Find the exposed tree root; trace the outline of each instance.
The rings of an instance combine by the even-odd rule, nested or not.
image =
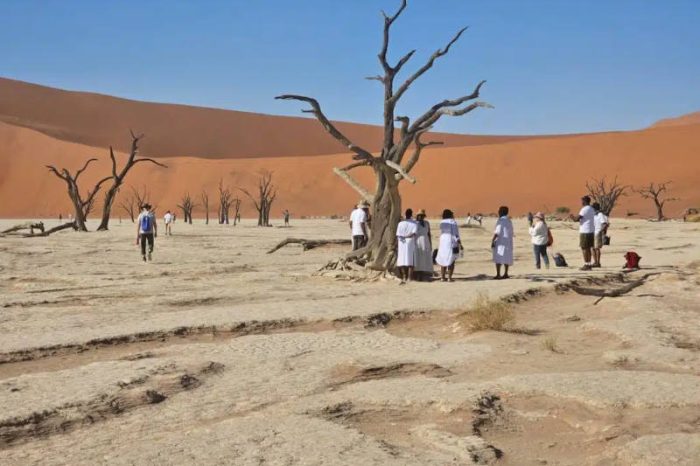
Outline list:
[[[605,289],[582,287],[575,284],[569,285],[569,288],[581,295],[594,296],[600,297],[594,303],[594,305],[599,303],[603,299],[607,297],[620,297],[630,292],[636,288],[644,284],[649,277],[658,275],[662,272],[655,272],[646,274],[640,278],[617,288],[603,288]]]
[[[277,244],[275,247],[267,251],[267,255],[273,253],[285,246],[291,244],[298,244],[302,245],[304,251],[327,245],[350,245],[353,243],[348,239],[328,239],[314,240],[299,238],[286,238],[286,239]]]
[[[56,232],[66,229],[71,228],[78,231],[78,227],[76,222],[70,222],[45,230],[43,222],[33,223],[29,222],[22,224],[16,225],[2,232],[1,236],[15,236],[28,238],[31,237],[46,237]],[[19,232],[24,229],[29,229],[30,233],[21,233]],[[35,229],[41,231],[38,233],[33,232]]]
[[[35,229],[39,230],[44,233],[45,228],[43,222],[26,222],[19,224],[15,225],[7,229],[2,231],[2,234],[9,234],[17,232],[21,230],[30,230],[31,233],[33,233]]]

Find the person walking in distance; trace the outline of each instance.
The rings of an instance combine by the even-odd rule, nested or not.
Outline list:
[[[152,260],[152,255],[154,247],[154,240],[157,235],[157,225],[154,213],[151,210],[151,204],[144,204],[137,220],[137,233],[136,244],[141,246],[141,254],[144,262]],[[148,252],[146,247],[148,243]]]
[[[578,215],[570,215],[570,219],[580,223],[579,231],[580,247],[582,251],[582,255],[584,260],[584,264],[580,270],[591,270],[592,266],[592,249],[594,245],[595,221],[594,223],[595,211],[591,205],[591,200],[590,196],[586,195],[581,198],[582,207]]]
[[[284,225],[285,227],[289,227],[290,225],[290,214],[287,208],[283,212],[284,221]]]
[[[169,210],[165,213],[164,217],[165,231],[166,236],[172,236],[172,224],[174,221],[174,216]]]
[[[592,267],[599,268],[601,267],[601,255],[602,249],[605,243],[604,239],[607,234],[607,232],[609,225],[609,218],[601,210],[600,204],[596,202],[592,206],[596,213],[594,219],[594,234],[593,257],[593,263]]]
[[[363,208],[365,204],[361,202],[351,213],[350,218],[349,225],[351,229],[352,239],[352,247],[353,251],[365,246],[367,241],[368,234],[367,233],[367,216]]]

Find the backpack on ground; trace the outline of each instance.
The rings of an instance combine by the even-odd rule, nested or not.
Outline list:
[[[568,265],[564,257],[561,253],[555,253],[553,257],[554,262],[557,267],[568,267]]]
[[[629,269],[640,269],[639,264],[641,260],[641,256],[639,256],[636,252],[632,251],[628,251],[624,256],[626,260],[625,266],[622,268]]]
[[[140,230],[145,233],[151,232],[152,228],[152,217],[150,213],[142,216],[140,222]]]
[[[547,228],[547,241],[546,245],[547,247],[551,247],[553,245],[554,241],[554,239],[550,228]]]

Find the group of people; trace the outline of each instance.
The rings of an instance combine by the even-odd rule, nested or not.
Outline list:
[[[439,227],[439,237],[437,249],[433,249],[433,241],[430,223],[426,219],[425,210],[420,210],[414,219],[412,209],[406,209],[404,218],[399,222],[396,232],[397,243],[396,262],[399,277],[402,283],[416,279],[421,281],[433,279],[435,265],[440,266],[440,280],[452,282],[456,259],[464,253],[458,225],[451,210],[444,209]],[[570,215],[571,220],[579,222],[579,242],[584,261],[583,270],[601,267],[601,255],[602,249],[609,239],[607,235],[609,220],[598,203],[592,203],[589,195],[581,197],[582,207],[578,215]],[[508,207],[500,206],[498,213],[498,218],[491,241],[492,259],[496,268],[496,274],[493,278],[498,280],[510,278],[509,269],[514,263],[513,244],[515,234]],[[542,211],[535,214],[528,213],[529,232],[531,239],[536,269],[550,268],[549,248],[555,241]],[[349,224],[351,228],[353,251],[366,246],[369,235],[369,205],[362,201],[351,214]]]

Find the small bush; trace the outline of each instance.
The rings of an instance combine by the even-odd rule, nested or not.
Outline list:
[[[460,316],[468,327],[473,331],[489,330],[500,331],[508,331],[507,325],[514,321],[514,314],[510,304],[500,300],[490,300],[486,294],[479,293],[476,298],[473,305],[465,312]]]
[[[693,222],[697,223],[700,222],[700,214],[691,214],[686,217],[686,222]]]
[[[554,353],[559,353],[561,352],[557,345],[557,339],[554,337],[548,337],[543,340],[542,345],[543,348]]]
[[[558,214],[566,214],[570,213],[570,208],[565,206],[560,206],[555,209],[555,212]]]

